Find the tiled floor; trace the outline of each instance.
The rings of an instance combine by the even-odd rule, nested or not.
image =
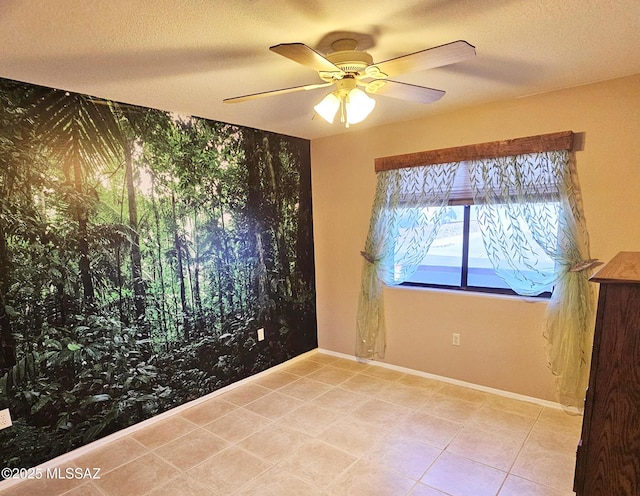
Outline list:
[[[68,466],[80,468],[102,468],[99,481],[46,479],[25,482],[4,491],[3,495],[90,496],[206,496],[317,496],[446,496],[571,496],[575,448],[580,431],[581,418],[559,411],[375,366],[315,353],[216,397],[77,458]]]

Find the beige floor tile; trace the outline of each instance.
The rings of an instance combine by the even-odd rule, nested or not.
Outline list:
[[[198,428],[198,426],[177,415],[157,422],[131,435],[133,439],[149,449],[154,449],[188,433]]]
[[[561,424],[555,425],[548,423],[538,422],[533,426],[526,443],[543,450],[552,450],[572,456],[576,453],[578,442],[580,438],[580,431],[574,427]]]
[[[207,459],[199,465],[186,472],[186,475],[205,487],[210,489],[215,495],[224,496],[228,495],[259,475],[270,467],[269,463],[239,448],[233,446]]]
[[[305,401],[309,401],[332,389],[332,386],[315,380],[309,379],[313,374],[308,375],[310,376],[303,377],[283,387],[278,391],[281,393]],[[326,368],[317,372],[322,372]]]
[[[543,408],[539,405],[532,403],[494,395],[488,395],[486,399],[485,404],[498,409],[512,413],[537,418],[540,414]]]
[[[262,416],[243,408],[240,408],[204,426],[205,429],[230,442],[237,442],[249,436],[270,424],[271,421]]]
[[[364,455],[363,459],[372,464],[381,466],[392,470],[414,480],[419,480],[433,463],[440,455],[442,451],[439,449],[412,439],[394,436],[385,436],[376,443],[373,448]]]
[[[185,410],[180,413],[180,416],[191,422],[201,426],[217,419],[238,408],[238,406],[218,398],[214,398],[192,407]]]
[[[369,423],[358,420],[350,416],[346,416],[337,420],[315,437],[325,442],[357,457],[359,457],[372,448],[377,441],[386,437],[387,430],[381,430]]]
[[[484,404],[476,411],[466,423],[468,425],[492,432],[513,435],[518,434],[524,440],[536,421],[535,417],[530,417],[515,413],[507,412]]]
[[[432,488],[420,483],[417,483],[409,494],[409,496],[449,496],[444,493],[436,489]]]
[[[339,418],[342,416],[339,412],[319,407],[318,406],[308,403],[278,420],[278,423],[284,426],[292,428],[310,436],[316,436]]]
[[[350,391],[339,388],[334,388],[323,394],[311,401],[310,404],[316,405],[325,408],[347,413],[352,411],[358,406],[368,400],[368,396],[363,395]]]
[[[362,461],[359,461],[353,465],[334,482],[330,487],[330,494],[337,496],[404,496],[409,492],[415,483],[414,481],[386,468]]]
[[[302,400],[297,399],[279,392],[273,392],[258,399],[251,403],[247,404],[244,408],[271,420],[275,420],[291,412],[305,404]]]
[[[513,475],[509,475],[506,480],[498,496],[575,496],[574,491],[560,491],[521,478]]]
[[[396,381],[404,385],[421,389],[425,390],[436,391],[440,391],[445,384],[441,381],[412,374],[406,374]]]
[[[379,399],[383,399],[392,403],[408,408],[422,410],[426,410],[426,402],[430,401],[433,396],[437,394],[434,391],[406,385],[398,382],[393,385],[393,387],[385,388],[380,394],[374,395]]]
[[[101,474],[105,474],[117,467],[147,453],[148,449],[130,437],[124,437],[94,450],[75,459],[74,462],[78,467],[85,468],[100,468]]]
[[[272,392],[268,388],[248,383],[250,384],[244,384],[228,392],[221,395],[220,398],[237,406],[243,406],[254,401]]]
[[[570,490],[573,486],[573,482],[575,466],[575,455],[573,456],[553,450],[545,450],[541,449],[533,443],[526,442],[511,471],[512,474],[537,483],[548,486],[561,491],[565,491]]]
[[[327,487],[335,480],[357,460],[356,457],[314,438],[300,447],[282,465],[285,470],[299,477],[308,483],[320,487]]]
[[[391,369],[377,365],[368,365],[361,373],[365,375],[371,376],[390,381],[395,382],[397,381],[405,375],[404,373]]]
[[[444,452],[422,478],[422,482],[453,496],[496,496],[507,474],[496,469],[450,453]]]
[[[339,359],[331,363],[331,366],[351,371],[359,373],[366,369],[369,365],[366,363],[355,360]]]
[[[228,442],[212,433],[204,429],[198,429],[156,449],[154,452],[164,460],[170,463],[182,471],[187,470],[209,458],[229,446]]]
[[[316,370],[305,376],[308,378],[328,385],[335,386],[340,384],[357,375],[356,372],[345,369],[335,367],[331,365],[329,365],[321,369]]]
[[[92,482],[88,482],[76,487],[70,491],[63,493],[63,496],[103,496],[103,494]]]
[[[441,394],[433,396],[427,400],[424,405],[424,411],[436,416],[450,420],[463,423],[467,421],[480,407],[480,403],[463,399],[458,397]]]
[[[301,360],[285,366],[280,370],[296,375],[301,376],[305,376],[317,370],[322,369],[326,365],[310,360]]]
[[[450,421],[424,413],[416,411],[411,414],[400,422],[394,425],[393,430],[396,435],[417,440],[438,448],[445,449],[462,428],[462,424]]]
[[[414,411],[396,404],[373,398],[366,401],[355,408],[351,414],[356,419],[373,424],[381,429],[390,429],[400,422],[406,417],[413,413]]]
[[[561,426],[575,429],[579,434],[582,426],[583,416],[573,413],[568,413],[560,409],[544,407],[538,418],[538,422],[554,426]]]
[[[358,374],[339,385],[341,388],[347,390],[361,394],[379,393],[380,391],[393,386],[392,382],[377,378],[361,374]]]
[[[310,436],[285,426],[274,423],[255,433],[238,443],[238,446],[253,454],[262,458],[272,463],[276,463],[285,459],[300,446],[310,440]]]
[[[466,387],[448,383],[444,383],[439,391],[440,393],[456,397],[467,401],[471,401],[480,403],[484,403],[487,398],[491,396],[490,394],[477,390]]]
[[[323,364],[330,364],[335,362],[341,358],[329,354],[320,352],[315,352],[317,353],[310,354],[307,359],[316,362]]]
[[[463,429],[449,445],[447,451],[498,469],[504,471],[509,471],[515,461],[522,446],[522,439],[518,436],[512,436],[505,434],[486,431],[470,426],[465,426]]]
[[[108,473],[99,480],[93,482],[106,496],[122,496],[141,495],[167,482],[172,478],[178,475],[179,471],[168,463],[164,461],[153,453],[149,453],[130,462]]]
[[[291,473],[278,467],[267,471],[240,489],[234,496],[327,496],[327,494],[315,486],[303,480]]]
[[[153,490],[145,496],[213,496],[216,494],[209,489],[195,481],[193,478],[185,476],[179,476]]]
[[[299,379],[300,376],[283,371],[278,370],[264,375],[260,377],[255,379],[254,384],[274,390],[277,390],[286,385]]]

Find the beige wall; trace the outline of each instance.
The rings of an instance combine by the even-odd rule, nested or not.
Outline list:
[[[364,247],[375,186],[374,158],[384,156],[568,130],[585,134],[584,150],[577,153],[577,162],[593,256],[607,261],[620,250],[640,251],[640,105],[640,75],[443,114],[415,121],[390,125],[359,132],[354,129],[341,135],[312,141],[312,174],[316,265],[319,347],[354,355],[355,319],[362,261],[358,252]],[[386,362],[456,379],[548,400],[554,400],[552,377],[546,366],[543,337],[541,333],[545,303],[523,299],[406,288],[386,288],[385,292],[388,330]],[[461,333],[461,347],[451,346],[451,332]]]

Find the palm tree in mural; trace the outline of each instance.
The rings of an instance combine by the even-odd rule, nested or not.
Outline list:
[[[86,186],[86,178],[102,168],[105,164],[122,156],[124,139],[118,119],[111,104],[96,100],[89,96],[45,88],[36,92],[31,110],[31,115],[43,143],[50,148],[53,155],[58,161],[64,175],[66,185],[73,189],[74,194],[70,196],[70,204],[78,229],[77,245],[79,256],[78,268],[83,292],[83,305],[85,310],[92,311],[95,306],[95,292],[90,267],[87,227],[89,210],[88,206],[93,202],[92,194]]]

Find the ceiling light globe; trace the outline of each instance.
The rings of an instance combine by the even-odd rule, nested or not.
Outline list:
[[[325,96],[321,102],[314,106],[314,108],[318,115],[319,115],[328,122],[332,124],[338,110],[340,106],[340,101],[334,93],[330,93]]]
[[[347,122],[350,124],[355,124],[363,121],[371,112],[375,108],[376,101],[359,88],[354,88],[349,93],[347,98],[346,107]]]

